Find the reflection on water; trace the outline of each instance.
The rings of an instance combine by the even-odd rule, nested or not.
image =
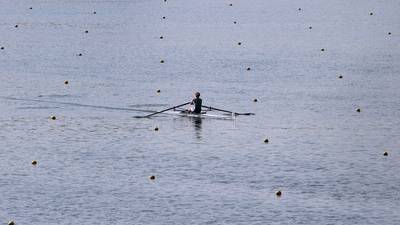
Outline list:
[[[192,122],[194,126],[195,135],[198,140],[201,140],[202,136],[201,135],[202,122],[202,118],[200,117],[192,117]]]

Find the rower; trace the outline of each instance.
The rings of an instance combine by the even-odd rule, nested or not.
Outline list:
[[[192,109],[189,109],[189,112],[195,114],[199,114],[201,113],[202,103],[202,99],[200,98],[200,94],[201,93],[197,92],[195,93],[195,97],[190,104],[195,106],[190,108]]]

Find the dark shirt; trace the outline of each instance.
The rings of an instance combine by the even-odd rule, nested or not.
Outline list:
[[[192,105],[193,103],[194,107],[193,113],[201,113],[202,103],[202,99],[200,98],[196,98],[192,100]]]

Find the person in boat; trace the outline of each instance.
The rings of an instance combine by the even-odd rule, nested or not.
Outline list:
[[[189,109],[189,112],[195,114],[200,114],[202,109],[202,99],[200,97],[200,93],[198,92],[195,93],[195,97],[190,104],[194,106],[190,108],[192,109]]]

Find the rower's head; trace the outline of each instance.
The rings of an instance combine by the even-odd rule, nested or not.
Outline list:
[[[200,93],[198,92],[196,92],[195,95],[196,98],[199,98],[200,97]]]

